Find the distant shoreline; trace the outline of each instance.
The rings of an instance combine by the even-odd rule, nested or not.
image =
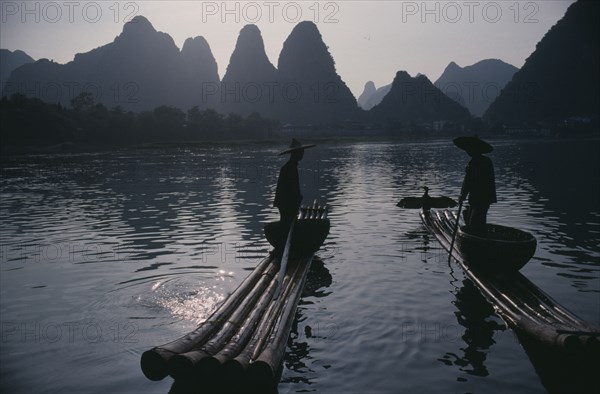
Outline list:
[[[286,145],[293,136],[270,138],[258,140],[254,139],[215,140],[193,141],[160,141],[137,144],[117,145],[67,142],[44,146],[16,146],[6,145],[1,147],[0,154],[0,159],[10,156],[43,155],[54,154],[58,155],[100,153],[117,150],[148,150],[170,148],[181,148],[211,146],[226,146],[273,145],[277,144]],[[391,142],[414,143],[435,143],[452,140],[457,135],[451,134],[445,135],[424,135],[418,136],[412,135],[396,136],[329,136],[299,137],[303,141],[319,143],[384,143]],[[572,141],[600,141],[600,133],[557,136],[523,136],[519,137],[487,133],[483,133],[478,136],[490,141],[503,142],[510,142],[519,141],[523,142]]]

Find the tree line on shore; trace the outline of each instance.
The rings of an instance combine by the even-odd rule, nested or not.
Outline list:
[[[71,107],[47,103],[37,98],[28,98],[19,94],[13,95],[9,98],[5,97],[0,100],[0,143],[4,149],[11,146],[18,147],[46,146],[64,143],[112,145],[128,145],[157,142],[195,141],[245,139],[261,139],[273,137],[279,127],[278,121],[264,118],[259,113],[252,113],[245,117],[235,114],[223,115],[212,109],[200,109],[196,106],[185,112],[173,106],[159,106],[152,110],[137,113],[124,110],[120,107],[108,108],[101,103],[96,103],[91,93],[83,93],[71,100]]]

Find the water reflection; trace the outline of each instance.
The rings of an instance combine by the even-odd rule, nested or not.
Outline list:
[[[288,343],[288,347],[284,359],[284,365],[287,370],[285,375],[282,380],[282,383],[302,383],[310,386],[315,376],[315,371],[311,369],[310,365],[314,358],[310,356],[311,343],[327,340],[328,331],[326,327],[321,327],[311,323],[310,310],[309,306],[313,304],[322,302],[318,299],[328,296],[331,293],[325,290],[332,284],[332,277],[328,269],[320,258],[316,257],[313,261],[307,277],[306,282],[299,305]]]
[[[461,348],[463,354],[459,355],[448,352],[438,360],[450,366],[454,365],[458,366],[459,370],[470,375],[486,377],[490,374],[485,364],[488,351],[495,343],[493,337],[496,331],[504,331],[506,327],[494,313],[494,309],[481,294],[474,284],[468,279],[464,279],[460,287],[453,284],[459,281],[455,280],[451,282],[455,288],[453,304],[459,309],[455,313],[458,324],[466,329],[461,337],[466,347]]]
[[[497,332],[506,330],[508,326],[496,315],[493,307],[469,279],[463,279],[460,286],[454,285],[460,281],[454,276],[453,269],[450,265],[450,272],[453,279],[450,283],[455,289],[455,299],[453,303],[457,308],[455,315],[460,326],[464,327],[464,332],[461,338],[466,346],[460,349],[463,355],[448,352],[437,360],[449,366],[457,366],[460,371],[469,375],[485,377],[490,374],[486,364],[487,356],[495,343],[494,336]],[[597,378],[597,372],[600,365],[600,354],[592,355],[587,358],[582,358],[581,354],[575,353],[570,354],[536,341],[522,332],[515,330],[515,334],[532,364],[544,388],[550,393],[578,393],[597,392],[600,388],[600,382]],[[464,377],[458,376],[456,381],[467,381]]]

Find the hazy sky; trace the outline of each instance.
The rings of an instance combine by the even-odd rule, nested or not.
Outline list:
[[[284,41],[298,21],[309,20],[316,23],[336,62],[337,71],[356,96],[360,94],[366,81],[373,80],[377,87],[390,83],[398,70],[406,70],[412,75],[423,73],[435,82],[450,61],[466,66],[487,58],[498,58],[520,68],[549,28],[561,18],[572,1],[346,1],[113,1],[1,1],[0,47],[12,50],[22,49],[35,59],[48,58],[61,63],[71,61],[76,53],[84,52],[113,41],[121,31],[124,23],[136,15],[146,16],[156,29],[170,34],[180,49],[186,38],[201,35],[208,40],[219,67],[219,75],[223,76],[240,30],[245,24],[254,23],[261,29],[268,57],[275,66]]]

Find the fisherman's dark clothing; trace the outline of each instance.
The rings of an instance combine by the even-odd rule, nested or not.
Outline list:
[[[466,169],[466,173],[461,194],[463,200],[468,196],[469,207],[465,214],[467,224],[474,232],[485,232],[487,212],[491,203],[497,202],[494,171],[492,161],[488,157],[481,155],[473,156]]]
[[[289,160],[281,169],[278,180],[275,197],[274,206],[278,208],[280,213],[281,234],[284,240],[287,239],[289,229],[298,212],[303,197],[300,191],[299,177],[298,172],[298,162],[294,160]],[[284,251],[278,249],[275,254],[280,254]]]
[[[278,208],[282,217],[291,215],[292,217],[296,215],[300,206],[302,200],[302,196],[300,189],[298,170],[298,161],[288,160],[281,169],[278,180],[275,197],[274,206]]]

